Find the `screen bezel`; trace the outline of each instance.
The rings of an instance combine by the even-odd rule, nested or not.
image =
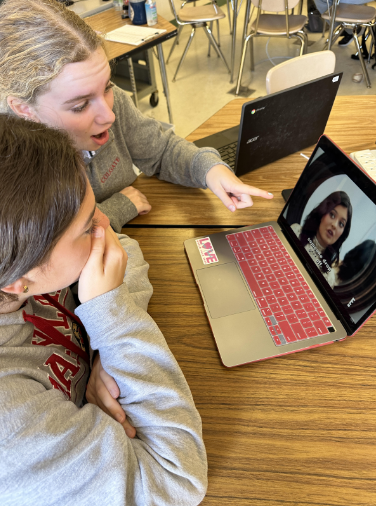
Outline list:
[[[302,215],[303,211],[310,196],[304,190],[308,182],[312,190],[310,194],[328,178],[324,174],[339,175],[345,175],[350,178],[369,199],[376,205],[376,183],[350,158],[329,138],[323,134],[319,140],[289,199],[286,203],[278,219],[278,223],[295,251],[307,269],[316,285],[322,294],[334,313],[344,326],[349,335],[354,334],[359,328],[372,314],[376,309],[376,302],[372,305],[362,317],[354,324],[349,313],[347,313],[344,306],[335,293],[324,280],[321,272],[311,257],[301,244],[298,238],[287,221],[284,217],[284,213],[291,202],[296,199],[298,203],[295,215]],[[336,160],[336,166],[334,170],[324,169],[319,173],[313,181],[307,169],[319,148],[323,149],[332,158]]]

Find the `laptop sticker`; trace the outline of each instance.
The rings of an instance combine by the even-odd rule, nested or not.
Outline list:
[[[209,237],[204,237],[206,238],[196,239],[196,243],[202,259],[204,264],[210,264],[215,263],[219,261],[214,249],[214,248]]]

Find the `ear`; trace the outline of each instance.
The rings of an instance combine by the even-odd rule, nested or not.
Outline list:
[[[1,288],[2,291],[6,293],[19,294],[24,293],[24,286],[27,286],[27,282],[25,279],[21,278],[13,283],[8,285],[5,287]]]
[[[37,116],[32,106],[18,98],[12,96],[8,96],[7,101],[8,105],[15,114],[20,117],[27,119],[32,120],[37,122],[38,120]]]

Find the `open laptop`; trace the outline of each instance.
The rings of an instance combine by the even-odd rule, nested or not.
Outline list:
[[[218,150],[223,160],[235,170],[236,175],[240,176],[310,146],[315,145],[325,129],[342,77],[342,73],[335,73],[271,95],[254,100],[243,105],[240,125],[201,139],[194,143],[199,147],[212,147]]]
[[[355,333],[376,309],[376,184],[327,137],[322,135],[277,222],[272,222],[232,230],[185,241],[184,246],[197,284],[201,293],[207,315],[223,364],[229,367],[295,352],[341,340]]]

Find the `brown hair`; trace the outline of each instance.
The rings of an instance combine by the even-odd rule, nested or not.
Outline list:
[[[89,58],[92,53],[100,47],[104,49],[104,40],[77,15],[55,0],[5,0],[0,9],[0,112],[12,112],[7,103],[7,96],[13,96],[33,105],[38,96],[48,90],[48,85],[63,69],[66,64],[85,61]]]
[[[43,125],[16,117],[0,114],[0,172],[1,176],[0,195],[0,288],[16,281],[32,269],[46,262],[53,248],[74,219],[79,210],[86,193],[87,182],[84,163],[80,155],[74,148],[70,139],[66,133]],[[15,300],[15,296],[11,297],[0,290],[0,302]]]

